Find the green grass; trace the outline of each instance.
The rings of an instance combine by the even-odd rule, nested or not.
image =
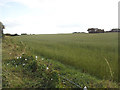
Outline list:
[[[63,64],[72,66],[85,72],[102,79],[114,80],[117,81],[118,79],[118,63],[118,34],[116,33],[105,33],[101,34],[68,34],[48,35],[42,35],[24,36],[20,36],[14,39],[18,40],[16,41],[21,41],[25,43],[28,46],[32,48],[32,52],[36,54],[37,55],[41,55],[45,57],[49,58],[62,62]],[[110,71],[108,66],[105,60],[105,58],[107,59],[109,63],[112,70],[113,77],[111,77]]]
[[[36,62],[41,64],[39,65],[48,65],[50,66],[52,71],[57,70],[57,72],[72,81],[76,83],[82,87],[86,86],[90,88],[94,87],[97,88],[110,87],[114,88],[118,86],[117,85],[116,83],[118,79],[118,51],[118,34],[116,33],[105,33],[101,34],[63,34],[43,35],[31,35],[12,37],[8,37],[4,40],[3,47],[3,74],[9,78],[5,79],[4,84],[9,80],[15,79],[11,77],[13,76],[8,76],[6,71],[12,75],[15,72],[10,72],[15,69],[11,65],[8,69],[6,65],[8,61],[14,59],[18,56],[20,56],[24,53],[28,55],[29,57],[31,54],[35,57],[36,55],[39,56],[39,60],[43,62]],[[19,82],[15,80],[15,82],[11,82],[11,85],[8,87],[22,87],[20,86],[26,87],[35,86],[35,84],[39,84],[38,83],[35,79],[33,83],[30,83],[31,79],[28,72],[25,76],[22,72],[20,75],[22,75],[26,78],[23,81],[20,76],[17,75],[15,76],[20,78]],[[67,87],[77,87],[69,82],[60,77],[59,78],[57,87],[62,87],[60,88]],[[113,77],[111,77],[110,69],[109,69],[108,65],[105,60],[106,57],[112,71]],[[18,82],[18,85],[14,86],[12,86],[12,85],[17,82]],[[38,81],[41,83],[45,82],[47,81],[42,80],[44,81]],[[34,75],[38,75],[37,71]],[[26,85],[29,81],[29,85],[27,86]],[[46,58],[43,61],[42,58]],[[21,70],[21,68],[17,70]],[[5,48],[8,47],[7,49]]]
[[[46,62],[42,62],[40,58],[39,61],[36,60],[34,55],[33,55],[29,52],[25,51],[25,46],[23,44],[15,42],[11,39],[10,38],[6,38],[3,42],[3,53],[2,70],[2,87],[5,88],[55,88],[60,86],[58,78],[59,80],[58,72],[53,70],[52,66],[49,70],[46,70],[47,64]],[[16,58],[19,57],[18,59]],[[53,80],[50,79],[52,78]],[[24,55],[23,53],[24,51]]]

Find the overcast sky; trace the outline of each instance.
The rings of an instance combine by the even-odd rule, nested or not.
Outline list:
[[[6,28],[4,31],[6,33],[19,33],[17,34],[26,33],[42,34],[61,33],[81,32],[86,32],[88,28],[98,28],[105,29],[106,31],[111,29],[113,28],[117,28],[118,26],[118,1],[120,0],[0,0],[0,21],[4,24]]]

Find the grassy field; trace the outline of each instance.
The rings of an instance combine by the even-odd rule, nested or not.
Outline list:
[[[26,53],[27,50],[27,54],[30,53],[33,55],[37,55],[38,56],[42,59],[44,57],[46,61],[54,65],[51,67],[56,70],[63,74],[63,76],[67,77],[73,81],[78,82],[76,83],[82,86],[82,87],[86,85],[86,86],[91,87],[117,87],[117,84],[114,84],[117,82],[118,78],[118,34],[116,33],[103,33],[101,34],[64,34],[38,35],[26,35],[14,37],[8,37],[6,38],[10,38],[9,42],[6,39],[6,43],[10,43],[14,44],[16,45],[10,45],[10,46],[6,44],[3,45],[3,54],[3,59],[6,63],[8,59],[13,59],[13,57],[15,58],[21,54],[19,53]],[[4,48],[8,46],[8,47],[12,47],[15,49],[12,49],[8,52],[12,52],[12,54],[8,54],[8,57],[6,57],[8,51]],[[59,86],[61,87],[71,87],[71,85],[67,84],[63,85]],[[3,68],[5,68],[5,66],[3,63]]]
[[[117,33],[106,33],[104,34],[79,34],[53,35],[42,35],[26,36],[22,36],[15,38],[19,41],[20,41],[24,42],[27,46],[31,47],[33,51],[36,55],[40,55],[45,57],[60,61],[61,63],[72,66],[83,71],[83,72],[90,73],[90,74],[102,79],[107,79],[118,80],[118,71],[117,73],[118,67],[118,38]],[[106,58],[110,65],[112,71],[112,75],[114,76],[111,76],[110,70],[107,63],[106,64],[105,58]]]

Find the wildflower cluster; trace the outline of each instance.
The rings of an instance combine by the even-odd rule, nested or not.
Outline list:
[[[19,56],[21,57],[16,57],[16,59],[10,60],[8,60],[6,64],[7,66],[11,65],[14,66],[14,67],[19,69],[20,68],[22,70],[23,74],[27,75],[27,76],[32,78],[36,80],[35,86],[31,84],[30,85],[30,81],[26,81],[24,82],[29,83],[29,87],[31,86],[37,88],[39,87],[50,88],[52,87],[53,88],[57,87],[59,84],[59,79],[58,72],[53,69],[52,66],[53,65],[48,65],[48,63],[47,63],[45,58],[43,58],[39,59],[38,56],[28,56],[24,54],[25,55]],[[42,63],[43,62],[45,63]]]
[[[34,71],[32,72],[36,71],[37,67],[37,62],[33,56],[28,56],[24,54],[22,56],[18,57],[15,58],[17,59],[9,60],[7,63],[7,65],[12,65],[16,67],[16,68],[19,67],[24,67],[25,71],[27,69],[29,69],[29,71]]]

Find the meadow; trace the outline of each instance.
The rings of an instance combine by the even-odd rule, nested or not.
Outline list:
[[[22,41],[26,46],[30,47],[30,49],[34,54],[46,57],[51,59],[56,60],[66,65],[69,65],[77,69],[81,70],[81,72],[90,74],[91,75],[95,76],[101,79],[112,80],[117,81],[118,79],[118,34],[116,33],[104,33],[100,34],[62,34],[42,35],[35,35],[19,36],[14,38],[19,42]]]
[[[70,83],[69,79],[70,80],[74,82],[78,85],[83,88],[85,86],[89,87],[90,88],[115,88],[119,86],[117,86],[118,80],[118,33],[101,33],[91,34],[84,33],[80,34],[51,34],[29,35],[25,35],[10,37],[6,37],[3,41],[3,50],[2,48],[3,56],[3,65],[2,63],[3,71],[3,87],[32,87],[36,88],[41,87],[46,87],[69,88],[79,88],[75,85]],[[60,76],[61,74],[62,76],[63,77],[67,77],[68,81]],[[38,56],[38,60],[34,61],[36,56]],[[20,59],[15,59],[18,57],[23,57]],[[47,72],[46,68],[48,67],[50,68]],[[30,60],[26,62],[25,58]],[[35,70],[32,74],[30,72],[34,70]],[[25,66],[21,65],[23,64],[27,64]],[[50,80],[53,79],[54,77],[54,81]],[[19,63],[23,63],[21,64],[19,66]],[[18,65],[17,67],[15,66]]]

